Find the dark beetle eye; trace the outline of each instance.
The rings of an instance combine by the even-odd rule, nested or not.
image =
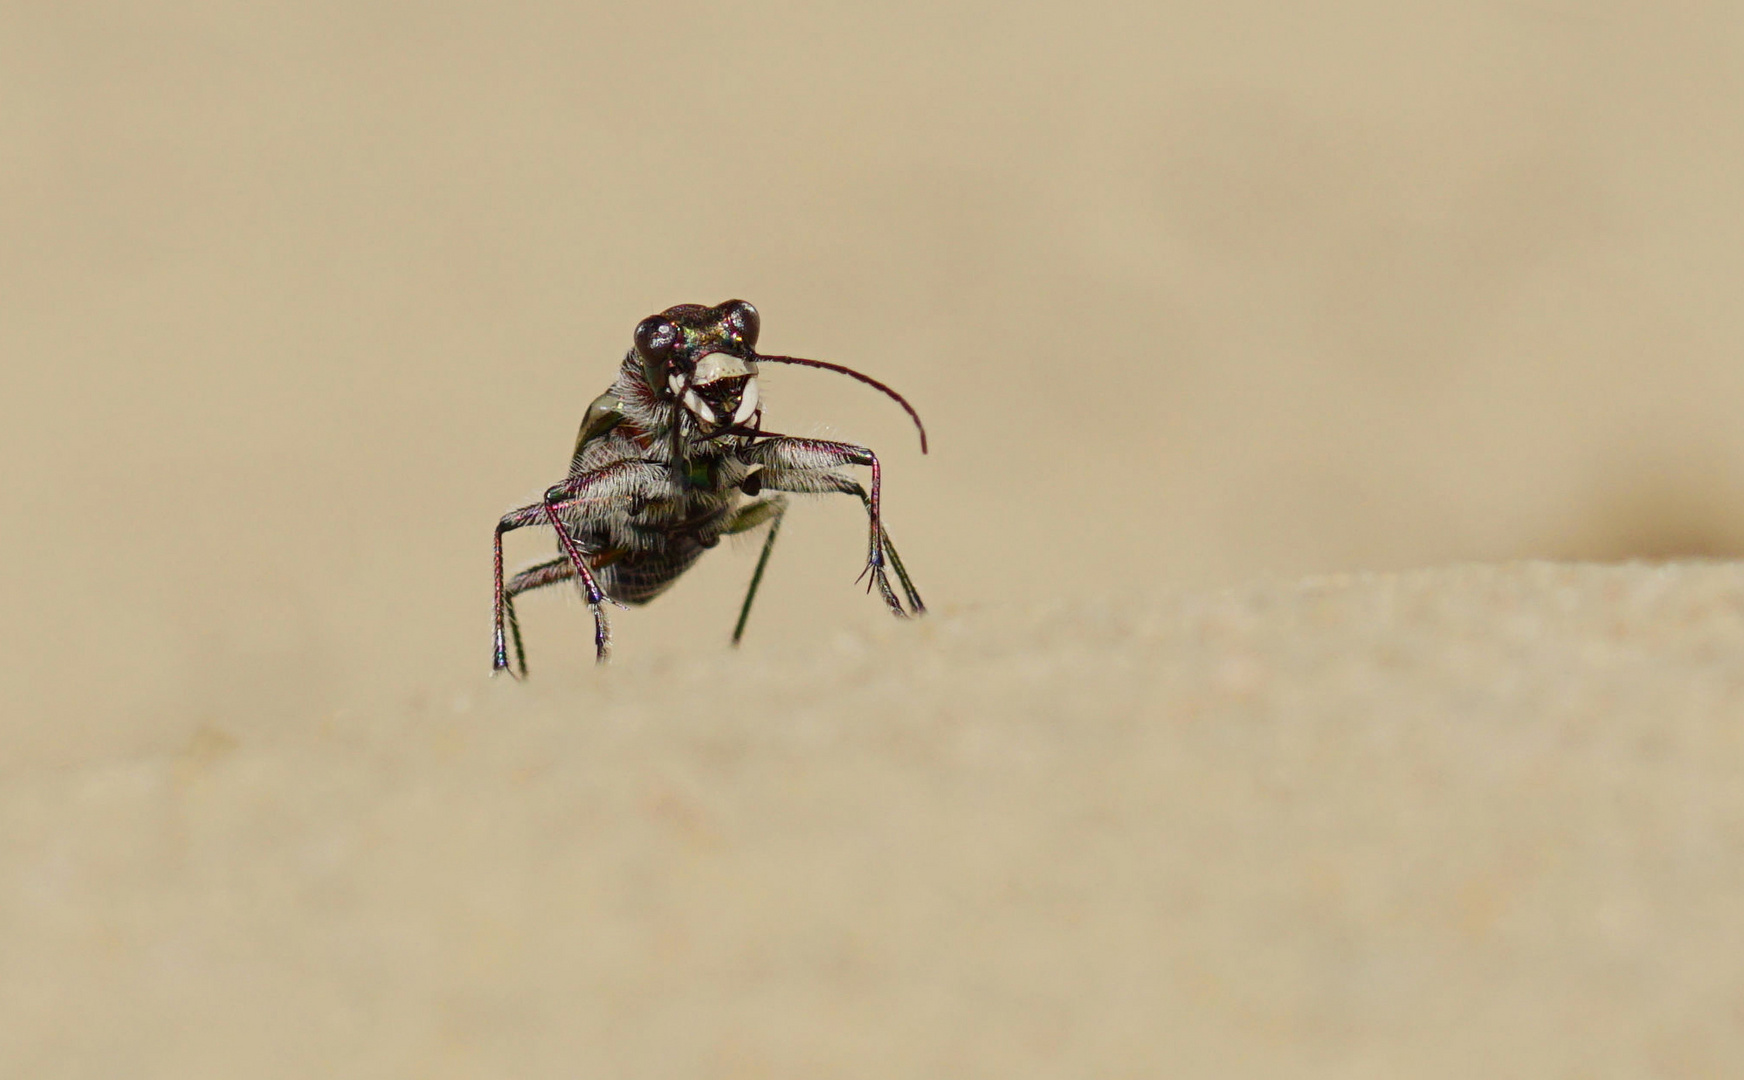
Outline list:
[[[634,335],[635,348],[644,360],[651,363],[662,363],[668,359],[673,348],[682,337],[678,328],[668,320],[660,316],[651,316],[637,325]]]
[[[748,348],[755,349],[760,329],[760,317],[755,307],[749,303],[741,300],[734,300],[727,303],[728,310],[725,319],[727,325]]]

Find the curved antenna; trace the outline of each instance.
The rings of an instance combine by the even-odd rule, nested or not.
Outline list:
[[[883,383],[848,367],[834,363],[798,357],[756,354],[753,359],[757,362],[772,362],[808,366],[846,375],[873,387],[898,403],[909,415],[917,427],[923,454],[927,452],[928,444],[924,426],[916,410],[898,393]]]

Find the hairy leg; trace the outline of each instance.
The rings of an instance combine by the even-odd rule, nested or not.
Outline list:
[[[499,521],[494,539],[495,611],[493,671],[509,670],[505,631],[506,611],[503,572],[502,534],[540,523],[551,525],[595,620],[596,660],[603,662],[609,654],[609,628],[602,605],[609,600],[597,583],[580,546],[562,519],[562,512],[587,503],[604,503],[635,498],[655,488],[667,476],[663,467],[648,462],[626,461],[570,476],[566,481],[549,489],[541,502],[511,511]]]
[[[504,595],[504,608],[509,631],[513,644],[519,677],[525,678],[528,672],[522,636],[513,601],[520,594],[572,579],[576,574],[566,555],[531,566],[517,573],[506,585]]]
[[[875,454],[867,448],[833,441],[777,436],[748,449],[744,460],[765,466],[759,474],[763,487],[776,491],[853,494],[860,497],[868,513],[870,529],[869,552],[865,574],[870,576],[868,588],[876,588],[894,615],[905,618],[910,615],[889,584],[885,570],[887,556],[903,587],[913,614],[924,613],[924,605],[891,546],[881,519],[881,467]],[[867,465],[872,473],[870,491],[835,470],[843,466]]]
[[[493,547],[494,577],[494,626],[493,673],[509,670],[505,629],[505,621],[508,605],[504,579],[502,539],[505,533],[540,523],[544,520],[544,504],[534,504],[511,511],[500,519],[495,531]]]
[[[890,567],[896,574],[908,604],[910,615],[925,615],[926,609],[888,533],[880,521],[881,541]],[[840,484],[832,490],[858,497],[871,515],[872,506],[869,494],[861,484],[848,478],[834,477]]]

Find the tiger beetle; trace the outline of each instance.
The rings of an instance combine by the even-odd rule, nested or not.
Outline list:
[[[819,368],[852,377],[888,395],[908,413],[918,430],[923,454],[927,448],[926,432],[915,409],[893,389],[853,369],[827,361],[756,353],[761,318],[751,303],[733,299],[715,306],[677,305],[641,321],[612,386],[589,405],[580,427],[566,479],[546,491],[542,500],[503,515],[494,532],[495,618],[493,673],[510,670],[506,640],[513,639],[517,678],[528,670],[513,600],[525,592],[574,579],[592,612],[597,662],[608,659],[611,638],[604,604],[641,605],[659,595],[723,537],[769,527],[731,638],[738,645],[788,504],[782,493],[850,493],[861,500],[869,516],[870,540],[865,576],[897,618],[926,611],[881,521],[879,459],[865,446],[764,432],[757,376],[760,363],[781,363]],[[556,534],[560,555],[504,579],[502,538],[510,530],[548,524]],[[870,490],[842,470],[850,465],[870,468]],[[904,595],[900,600],[887,578],[886,567],[893,571]]]

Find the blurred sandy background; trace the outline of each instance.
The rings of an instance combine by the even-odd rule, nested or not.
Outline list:
[[[616,616],[620,670],[589,670],[583,608],[554,595],[524,605],[536,683],[488,686],[489,532],[496,515],[559,479],[582,409],[608,382],[636,320],[669,304],[746,297],[763,311],[765,348],[850,363],[904,390],[928,421],[935,452],[924,458],[898,409],[848,380],[784,368],[764,380],[770,426],[861,440],[884,454],[890,527],[942,627],[1089,619],[1105,600],[1177,615],[1227,584],[1479,561],[1730,556],[1744,550],[1744,310],[1744,11],[1731,3],[923,4],[840,10],[808,5],[46,4],[0,5],[0,450],[4,451],[0,748],[12,969],[0,942],[0,1053],[64,1075],[695,1075],[845,1075],[847,1039],[799,1053],[755,1026],[667,1062],[652,1031],[562,981],[539,984],[539,934],[575,881],[636,871],[648,849],[603,813],[557,878],[524,834],[572,827],[554,803],[530,808],[513,770],[559,767],[546,793],[606,782],[590,754],[540,758],[537,722],[588,731],[610,701],[662,700],[647,723],[720,723],[778,734],[797,716],[933,715],[895,700],[829,708],[846,690],[816,683],[803,708],[778,695],[779,674],[844,649],[927,655],[854,586],[864,533],[852,505],[806,504],[790,519],[742,657],[723,648],[755,547],[715,553],[654,607]],[[958,1057],[923,1054],[925,1026],[894,1024],[891,1068],[971,1075],[1159,1075],[1165,1041],[1097,1058],[1069,1031],[1003,1060],[979,1051],[1024,1009],[939,1008],[967,1036]],[[1307,1026],[1344,1032],[1309,1060],[1280,1049],[1260,1073],[1393,1075],[1436,1058],[1377,1054],[1361,1014],[1329,1010]],[[467,755],[508,739],[475,804],[431,797],[419,772],[458,716]],[[734,866],[740,883],[784,878],[843,852],[827,813],[817,828]],[[740,775],[671,732],[611,759],[631,774],[692,753],[703,788],[780,774],[769,759]],[[848,994],[819,1022],[802,961],[764,1009],[879,1042]],[[427,831],[321,848],[351,820],[383,820],[375,790],[401,791]],[[541,1039],[571,1005],[597,1029],[595,1071],[567,1072]],[[662,961],[729,999],[737,976],[686,969],[682,947],[625,938],[614,972]],[[319,863],[336,879],[376,864],[374,900],[301,893]],[[511,854],[460,863],[436,841],[451,824],[500,838]],[[444,867],[495,881],[466,915],[418,899],[447,889]],[[202,804],[174,780],[187,763],[230,762],[225,799]],[[1119,956],[1018,920],[1044,958]],[[947,906],[893,936],[923,953],[952,939]],[[1129,673],[1085,682],[1150,716],[1158,699]],[[212,1015],[229,1025],[177,1058],[164,1031]],[[626,803],[685,822],[688,803],[654,781]],[[322,777],[350,776],[360,744],[373,764],[324,819]],[[1285,903],[1230,932],[1232,948],[1303,914]],[[1713,971],[1712,1023],[1736,1026],[1744,1001]],[[1222,883],[1234,911],[1257,895],[1258,856]],[[1049,790],[1096,791],[1098,765],[1053,771]],[[1015,670],[1048,672],[1062,637],[1049,629]],[[892,786],[964,778],[924,756]],[[1494,980],[1464,969],[1453,1006],[1471,1009]],[[846,919],[872,902],[844,887],[817,900]],[[1701,1056],[1652,1058],[1665,1071],[1724,1061],[1724,1038]],[[848,770],[843,808],[888,805]],[[1623,609],[1640,641],[1657,641],[1648,604]],[[1048,822],[1017,817],[990,835],[1043,837]],[[433,955],[486,956],[478,967],[417,968]],[[426,1001],[407,988],[425,976],[457,989]],[[520,535],[510,558],[543,556],[546,539]],[[1630,670],[1680,687],[1672,664]],[[728,920],[742,941],[779,929]],[[706,994],[694,1014],[732,1029]],[[979,708],[1005,708],[989,674]],[[1702,715],[1733,715],[1729,688]]]

